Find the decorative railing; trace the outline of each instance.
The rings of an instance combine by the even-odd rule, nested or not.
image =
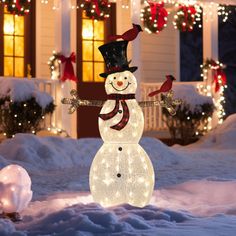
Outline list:
[[[164,121],[163,122],[162,108],[158,106],[159,107],[154,106],[156,107],[145,107],[143,111],[144,113],[144,117],[145,123],[144,130],[147,131],[158,131],[165,130],[168,128],[167,127]],[[153,91],[159,89],[162,83],[141,83],[141,100],[148,100],[146,101],[155,100],[152,98],[148,97],[148,94]],[[190,84],[196,86],[194,87],[199,87],[204,82],[198,81],[196,82],[175,82],[175,84]],[[159,95],[154,98],[158,100],[160,99],[160,95]]]
[[[44,123],[43,121],[42,128],[45,129],[55,131],[55,133],[61,130],[62,117],[61,116],[61,85],[59,81],[57,80],[52,80],[40,78],[31,78],[30,80],[34,82],[36,87],[42,92],[46,92],[52,96],[54,101],[54,103],[56,106],[55,110],[52,115],[49,115],[44,118]]]

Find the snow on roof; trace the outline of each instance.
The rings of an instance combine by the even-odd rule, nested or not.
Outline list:
[[[193,112],[197,110],[199,110],[199,106],[204,104],[206,103],[213,104],[213,101],[211,97],[207,96],[201,95],[193,85],[183,84],[174,84],[173,87],[174,94],[174,98],[178,99],[177,98],[182,100],[183,102],[181,106],[182,110],[185,105],[188,105],[191,112]]]
[[[27,100],[33,97],[34,97],[39,105],[44,109],[47,105],[53,101],[53,98],[48,94],[44,92],[39,91],[32,80],[16,78],[6,77],[0,77],[0,98],[3,98],[9,96],[11,100],[15,102],[19,102]]]

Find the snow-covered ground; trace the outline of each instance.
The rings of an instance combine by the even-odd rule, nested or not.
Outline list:
[[[68,236],[79,235],[128,235],[205,236],[213,235],[230,236],[236,235],[236,147],[235,143],[236,137],[236,115],[232,115],[219,127],[210,133],[199,142],[185,147],[180,146],[168,147],[156,139],[150,138],[143,138],[140,143],[149,155],[154,166],[156,177],[155,190],[149,206],[142,208],[136,208],[125,204],[109,208],[103,208],[94,202],[89,192],[88,177],[90,166],[94,156],[103,142],[99,139],[85,139],[75,140],[67,138],[53,137],[46,137],[42,138],[27,134],[19,134],[14,138],[3,142],[0,146],[0,168],[10,163],[16,163],[23,166],[29,173],[32,179],[34,196],[33,200],[27,209],[22,213],[23,222],[15,224],[7,220],[0,219],[0,235],[64,235]]]

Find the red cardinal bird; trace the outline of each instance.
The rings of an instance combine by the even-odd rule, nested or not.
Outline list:
[[[109,40],[112,41],[114,41],[118,39],[122,39],[127,41],[131,41],[135,39],[137,36],[139,32],[143,31],[140,25],[136,24],[132,24],[133,26],[133,28],[127,31],[121,35],[119,35],[109,36]]]
[[[166,79],[167,78],[165,82],[161,85],[160,89],[152,92],[147,95],[150,97],[152,97],[160,93],[167,92],[170,90],[171,90],[173,81],[176,80],[172,75],[166,75]]]

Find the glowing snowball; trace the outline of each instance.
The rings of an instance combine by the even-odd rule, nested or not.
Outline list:
[[[31,180],[26,170],[20,166],[18,165],[10,165],[0,170],[0,210],[5,213],[20,212],[25,209],[28,205],[32,198],[31,184]]]
[[[102,119],[99,119],[99,130],[104,143],[97,153],[93,161],[90,171],[90,189],[94,200],[104,206],[111,206],[126,203],[134,206],[143,207],[149,203],[153,191],[155,178],[152,164],[147,154],[138,143],[143,133],[144,124],[143,111],[134,97],[131,99],[125,99],[129,112],[129,119],[126,125],[121,130],[117,130],[110,128],[120,122],[123,116],[124,110],[121,105],[121,101],[119,101],[119,108],[118,113],[106,120]],[[135,76],[129,71],[123,71],[125,72],[112,73],[106,78],[105,87],[107,94],[116,94],[120,95],[135,94],[137,87],[137,82]],[[106,114],[111,112],[117,104],[117,101],[113,99],[108,99],[104,104],[101,110],[100,114]]]

